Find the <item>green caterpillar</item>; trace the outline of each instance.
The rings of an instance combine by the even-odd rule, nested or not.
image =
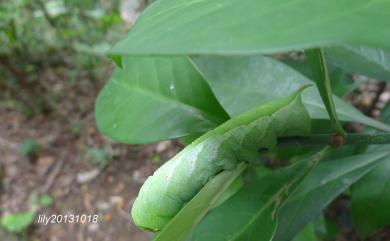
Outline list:
[[[310,131],[310,118],[302,103],[300,94],[306,86],[290,96],[257,107],[229,120],[215,129],[208,132],[197,139],[185,148],[148,178],[142,187],[137,198],[134,203],[131,214],[136,225],[142,228],[154,231],[159,231],[177,214],[184,204],[193,198],[206,183],[218,173],[235,168],[238,163],[244,161],[248,162],[257,158],[259,149],[270,149],[275,147],[278,136],[286,136],[307,135]]]

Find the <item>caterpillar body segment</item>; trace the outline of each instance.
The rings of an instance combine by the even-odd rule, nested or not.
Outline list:
[[[300,94],[303,88],[290,96],[259,106],[231,119],[215,129],[208,132],[197,139],[158,169],[153,175],[148,178],[142,187],[132,209],[132,216],[135,223],[142,228],[154,231],[159,231],[176,215],[185,204],[192,199],[209,180],[222,171],[234,169],[239,162],[249,162],[258,158],[258,149],[271,149],[276,146],[278,136],[302,136],[310,134],[310,118],[302,103]]]

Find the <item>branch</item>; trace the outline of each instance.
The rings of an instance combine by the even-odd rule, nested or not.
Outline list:
[[[360,134],[346,134],[345,139],[341,139],[334,135],[324,134],[315,135],[304,137],[286,137],[278,138],[278,147],[306,147],[324,145],[329,145],[337,147],[343,145],[359,145],[363,144],[367,145],[376,144],[390,144],[390,133],[367,134],[363,134],[359,133]],[[337,143],[341,141],[342,143]]]
[[[328,113],[330,118],[331,123],[336,132],[339,136],[343,136],[346,134],[343,128],[341,123],[338,118],[333,98],[331,85],[331,81],[329,75],[325,57],[324,48],[320,48],[318,49],[313,49],[305,51],[308,60],[312,70],[313,79],[317,85],[320,95]]]
[[[45,18],[50,25],[54,28],[56,28],[56,24],[54,20],[50,15],[46,8],[45,3],[40,0],[36,0],[37,3],[41,9],[43,13]]]

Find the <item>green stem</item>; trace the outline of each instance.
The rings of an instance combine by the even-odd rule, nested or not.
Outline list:
[[[56,22],[54,20],[50,15],[46,7],[44,2],[41,0],[36,0],[37,3],[43,13],[44,16],[47,21],[52,27],[56,29],[57,25],[56,27]]]
[[[313,76],[313,79],[316,83],[321,97],[328,113],[330,118],[331,123],[337,134],[343,136],[346,134],[338,118],[335,105],[334,103],[331,85],[331,82],[328,71],[324,52],[323,48],[314,49],[308,50],[305,53],[311,67]]]
[[[278,147],[306,147],[322,145],[335,145],[334,140],[335,142],[334,135],[326,134],[322,134],[318,135],[314,135],[305,137],[283,137],[278,139]],[[363,144],[367,145],[374,144],[390,144],[390,133],[381,133],[377,134],[346,134],[345,139],[343,145],[359,145]]]

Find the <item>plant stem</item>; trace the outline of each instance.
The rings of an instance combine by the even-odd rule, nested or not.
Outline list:
[[[56,26],[56,22],[54,20],[50,15],[47,9],[46,8],[45,3],[41,0],[36,0],[37,3],[41,9],[43,13],[45,18],[50,25],[54,28],[58,27]]]
[[[341,123],[338,118],[335,105],[334,103],[331,85],[331,81],[329,75],[325,57],[324,48],[319,48],[317,49],[313,49],[305,51],[308,60],[312,70],[313,79],[317,85],[319,92],[328,113],[330,118],[331,123],[337,134],[342,136],[346,135]]]
[[[334,135],[326,134],[318,134],[320,135],[315,135],[304,137],[286,137],[278,138],[278,147],[305,147],[323,145],[334,145]],[[345,139],[344,145],[359,145],[363,144],[367,145],[374,144],[390,144],[390,133],[366,134],[362,134],[346,134]]]

